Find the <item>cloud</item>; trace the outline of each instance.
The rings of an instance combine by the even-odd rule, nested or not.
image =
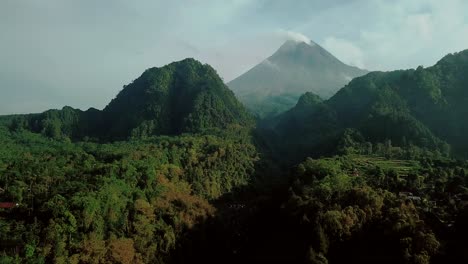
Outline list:
[[[2,37],[0,52],[0,90],[0,114],[8,113],[45,110],[46,106],[56,107],[65,104],[86,109],[91,106],[101,108],[111,100],[123,85],[134,79],[146,68],[163,65],[187,57],[193,57],[213,66],[226,81],[233,79],[270,56],[287,40],[310,42],[310,38],[327,49],[343,62],[372,70],[390,70],[415,67],[419,65],[430,66],[446,54],[468,48],[468,0],[345,0],[323,1],[298,0],[293,1],[273,0],[202,0],[190,1],[142,0],[137,3],[123,0],[103,1],[84,0],[80,1],[49,0],[45,1],[0,1],[0,30]],[[26,110],[20,101],[32,102]]]
[[[276,32],[276,34],[281,38],[287,40],[292,40],[298,42],[304,42],[309,44],[312,43],[310,38],[301,33],[292,31],[284,30],[281,29]]]
[[[363,52],[361,49],[351,42],[346,40],[333,37],[329,37],[325,39],[323,46],[329,51],[333,54],[339,59],[345,63],[351,65],[361,68],[365,68]]]
[[[312,36],[319,36],[318,42],[343,61],[351,64],[364,66],[370,70],[390,70],[414,68],[420,65],[431,66],[446,54],[466,49],[468,48],[468,22],[466,14],[468,7],[468,1],[454,0],[439,1],[435,0],[397,0],[391,1],[382,0],[378,1],[356,1],[345,6],[341,6],[325,11],[309,20],[303,27],[297,27],[300,31]],[[326,23],[323,28],[317,28],[317,24],[325,20],[329,21],[339,17],[347,17],[341,20],[347,22]],[[364,16],[347,16],[351,12],[356,12],[368,14]]]

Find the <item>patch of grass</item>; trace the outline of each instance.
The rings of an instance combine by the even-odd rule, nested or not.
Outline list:
[[[410,171],[419,169],[421,164],[417,161],[411,160],[387,159],[383,157],[358,155],[348,156],[358,167],[363,168],[379,167],[384,170],[393,169],[399,173],[403,175],[408,174]]]

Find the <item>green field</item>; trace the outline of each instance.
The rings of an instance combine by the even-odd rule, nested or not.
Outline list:
[[[397,171],[400,175],[404,175],[413,170],[420,169],[421,165],[419,161],[410,160],[388,159],[383,157],[371,156],[354,155],[350,156],[351,160],[355,163],[358,168],[380,167],[384,170],[393,169]]]

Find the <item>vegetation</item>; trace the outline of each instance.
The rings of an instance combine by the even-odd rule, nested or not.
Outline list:
[[[18,204],[16,208],[0,209],[0,262],[43,263],[151,263],[166,262],[171,253],[183,240],[184,232],[216,213],[210,201],[235,188],[249,183],[254,172],[258,154],[248,139],[223,137],[208,135],[186,135],[178,137],[156,137],[141,141],[116,142],[111,144],[100,144],[84,142],[55,141],[26,131],[10,133],[3,127],[1,133],[0,173],[1,201],[10,201]]]
[[[10,127],[15,131],[26,130],[42,134],[53,139],[68,138],[75,140],[84,140],[105,141],[124,140],[130,138],[144,138],[156,135],[179,135],[183,133],[196,133],[215,128],[220,129],[226,129],[230,126],[235,125],[246,127],[254,125],[254,119],[237,100],[232,92],[225,85],[214,69],[193,59],[186,59],[179,62],[175,62],[160,68],[152,68],[147,70],[138,78],[122,90],[109,104],[103,111],[92,109],[84,112],[70,107],[65,107],[61,110],[50,110],[40,114],[23,115],[3,117],[3,119],[12,120]]]
[[[297,167],[293,177],[288,200],[282,205],[288,216],[292,218],[293,224],[307,249],[306,255],[310,263],[345,263],[431,263],[440,261],[442,263],[461,263],[467,260],[447,254],[451,247],[449,240],[455,233],[454,223],[465,202],[461,197],[465,194],[467,163],[426,159],[419,161],[390,161],[372,157],[351,156],[317,160],[308,159]]]
[[[375,72],[356,78],[330,99],[324,102],[303,99],[296,107],[269,122],[268,126],[273,127],[272,143],[281,151],[296,156],[294,162],[301,161],[304,157],[337,154],[350,147],[359,152],[363,152],[378,144],[386,144],[390,141],[392,146],[400,148],[405,151],[411,151],[417,148],[422,152],[430,151],[445,156],[450,154],[465,158],[468,154],[468,146],[464,136],[468,130],[466,119],[466,88],[468,84],[462,71],[468,69],[468,50],[459,53],[446,56],[434,66],[426,69],[420,67],[416,70],[398,71],[385,73]],[[307,93],[304,97],[311,97]]]
[[[161,68],[152,68],[147,70],[137,79],[122,90],[117,96],[103,111],[104,123],[109,125],[110,129],[108,133],[110,138],[131,136],[144,137],[152,135],[176,135],[186,132],[199,132],[211,128],[226,128],[230,124],[247,125],[253,125],[253,120],[244,108],[237,100],[232,92],[225,85],[214,69],[207,65],[203,65],[199,62],[192,59],[187,59],[182,61],[170,64]]]
[[[467,155],[468,142],[462,138],[468,127],[464,118],[468,110],[464,103],[468,55],[467,51],[445,57],[432,68],[371,74],[354,80],[329,100],[324,101],[312,93],[304,94],[293,109],[276,118],[263,120],[255,126],[252,118],[221,81],[212,68],[190,59],[163,67],[150,69],[128,86],[102,111],[94,109],[83,111],[67,107],[38,114],[0,117],[0,263],[291,263],[468,263],[468,229],[468,162],[461,159]]]

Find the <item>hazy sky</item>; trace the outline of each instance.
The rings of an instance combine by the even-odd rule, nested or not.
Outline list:
[[[226,81],[233,79],[270,55],[288,38],[311,39],[324,47],[344,62],[371,70],[388,70],[404,68],[413,68],[419,65],[430,66],[447,53],[468,49],[468,1],[462,0],[236,0],[28,0],[0,0],[0,114],[38,112],[67,105],[84,109],[91,107],[102,108],[127,84],[136,78],[146,69],[153,66],[161,66],[173,61],[191,57],[212,65]]]

